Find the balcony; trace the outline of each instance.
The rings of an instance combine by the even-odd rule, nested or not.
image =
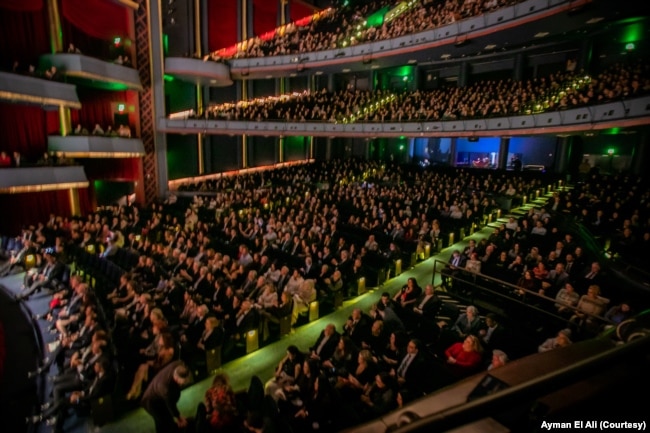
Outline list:
[[[143,91],[137,69],[79,54],[62,53],[52,54],[42,55],[39,60],[39,68],[47,69],[54,65],[60,73],[66,77],[66,81],[80,85],[101,89],[118,91],[123,90]]]
[[[141,140],[137,138],[109,137],[88,135],[90,136],[77,136],[70,135],[66,136],[48,136],[48,151],[52,153],[63,152],[70,158],[132,158],[144,156],[145,152],[143,144]]]
[[[217,87],[225,87],[233,84],[230,74],[230,69],[228,65],[221,63],[191,58],[171,57],[165,59],[165,73],[179,79],[193,84]]]
[[[19,74],[0,72],[0,100],[3,100],[15,103],[23,103],[41,106],[46,109],[56,109],[60,106],[76,109],[82,108],[76,92],[76,89],[74,85]]]
[[[9,194],[46,191],[88,187],[89,183],[82,166],[48,166],[44,167],[35,167],[13,168],[0,169],[0,193]]]
[[[238,121],[185,118],[177,119],[160,118],[158,126],[160,130],[167,133],[240,134],[252,135],[279,136],[370,137],[474,137],[517,134],[531,135],[573,133],[617,127],[637,127],[650,124],[650,96],[573,109],[507,117],[441,121],[420,121],[396,123],[363,122],[355,123],[259,121]]]
[[[430,63],[472,56],[489,46],[493,49],[513,48],[513,41],[523,44],[530,42],[537,44],[579,29],[599,30],[592,22],[598,22],[605,17],[614,17],[610,7],[626,8],[621,14],[630,14],[629,7],[622,3],[614,6],[609,2],[601,2],[589,0],[530,0],[450,24],[418,33],[401,36],[396,38],[321,51],[275,56],[233,59],[229,61],[232,79],[258,79],[279,77],[306,72],[320,74],[364,71],[410,64]],[[580,13],[571,13],[583,7]]]

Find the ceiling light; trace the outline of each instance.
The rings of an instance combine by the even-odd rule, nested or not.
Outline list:
[[[345,68],[341,70],[343,71],[341,72],[345,73],[349,73],[351,70],[349,68]]]
[[[539,38],[544,37],[550,34],[548,33],[550,32],[539,32],[533,36],[536,38]]]
[[[296,73],[292,73],[291,72],[290,77],[295,77],[298,75]]]
[[[323,71],[317,71],[316,70],[315,75],[319,76],[317,75],[322,75],[323,73]]]
[[[585,22],[588,24],[594,24],[599,22],[605,19],[603,18],[605,17],[596,17],[592,18]]]
[[[377,69],[381,67],[378,65],[373,65],[372,64],[371,69]]]
[[[266,75],[265,77],[266,79],[270,79],[273,78],[272,75]]]
[[[440,57],[443,59],[449,59],[451,56],[451,54],[442,54]]]
[[[491,50],[495,48],[496,48],[496,44],[488,44],[490,45],[486,45],[485,48],[487,50]]]
[[[410,64],[414,64],[417,63],[417,60],[415,59],[411,59],[406,63]]]

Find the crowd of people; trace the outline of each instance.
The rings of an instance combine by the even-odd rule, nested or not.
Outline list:
[[[104,128],[99,124],[95,124],[92,131],[78,123],[71,133],[71,135],[88,135],[99,136],[114,137],[131,138],[131,129],[128,125],[120,124],[115,130],[111,124]]]
[[[386,90],[369,90],[347,89],[336,92],[325,91],[296,93],[282,97],[261,98],[251,101],[213,105],[205,113],[205,117],[223,120],[260,121],[309,121],[346,123],[351,122],[401,122],[450,120],[518,115],[569,109],[636,97],[646,94],[650,91],[650,66],[642,60],[622,64],[615,64],[592,76],[579,72],[559,71],[548,76],[520,81],[509,79],[498,81],[481,81],[462,87],[448,86],[435,90],[417,90],[413,92],[394,93]]]
[[[487,13],[520,2],[516,0],[487,0],[483,1],[467,0],[458,2],[438,0],[425,0],[408,2],[408,6],[391,20],[383,21],[379,27],[368,23],[368,17],[386,8],[391,9],[395,8],[401,3],[388,0],[368,0],[354,2],[335,8],[326,10],[323,15],[305,25],[291,23],[271,38],[256,37],[241,45],[236,52],[225,55],[218,51],[206,56],[206,59],[221,61],[236,58],[245,58],[286,55],[335,49],[358,44],[396,38],[401,36],[422,32],[458,21]]]
[[[324,313],[333,309],[337,295],[353,299],[359,277],[367,277],[378,262],[390,266],[404,248],[432,245],[458,222],[473,224],[497,208],[495,196],[523,197],[543,186],[541,174],[475,172],[470,170],[415,170],[394,164],[353,160],[336,160],[229,177],[191,186],[201,191],[189,203],[182,200],[141,209],[136,206],[110,206],[80,219],[55,217],[25,231],[11,246],[18,258],[4,272],[24,269],[27,250],[37,256],[36,266],[25,275],[25,288],[18,297],[25,300],[39,291],[53,291],[49,310],[39,314],[60,337],[57,346],[35,375],[58,366],[54,396],[31,421],[47,420],[60,427],[68,409],[86,406],[99,391],[114,390],[114,364],[119,364],[125,383],[116,389],[128,400],[139,402],[161,423],[187,423],[178,413],[158,413],[161,390],[186,384],[188,372],[206,375],[206,353],[219,347],[226,361],[245,353],[245,337],[249,331],[260,331],[261,342],[278,337],[280,319],[288,316],[295,327],[305,322],[309,302],[318,300]],[[337,429],[369,419],[481,369],[494,368],[519,355],[513,337],[503,338],[508,318],[492,315],[483,319],[476,308],[470,306],[452,322],[440,323],[436,317],[442,303],[433,289],[412,279],[397,293],[385,293],[369,311],[355,310],[346,323],[329,325],[311,348],[289,348],[273,379],[266,384],[266,393],[278,406],[284,420],[299,431]],[[649,192],[637,184],[637,192],[627,196],[631,180],[620,179],[620,189],[605,191],[596,182],[558,194],[558,199],[520,219],[514,218],[488,238],[461,254],[480,263],[473,271],[490,275],[495,270],[505,270],[499,261],[505,252],[508,263],[522,261],[518,274],[538,270],[540,286],[522,287],[526,294],[537,290],[569,310],[567,317],[576,329],[592,317],[607,314],[607,324],[629,317],[639,306],[620,297],[595,270],[599,263],[576,262],[582,244],[558,230],[555,212],[566,213],[582,200],[590,216],[609,206],[634,220],[640,231],[649,232],[644,199]],[[90,254],[121,265],[119,284],[92,286],[77,274],[65,278],[65,265],[82,254]],[[574,290],[580,297],[574,307],[559,290],[570,291],[568,285],[545,287],[544,283],[560,284],[541,269],[551,260],[555,251],[555,270],[573,254],[576,279]],[[203,417],[207,424],[223,422],[213,399],[226,398],[223,377],[205,400]],[[615,311],[597,311],[590,308],[606,295]],[[250,428],[259,428],[260,412],[245,418]]]

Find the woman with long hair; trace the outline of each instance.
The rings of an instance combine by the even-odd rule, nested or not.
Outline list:
[[[239,427],[238,422],[238,414],[236,398],[235,394],[230,384],[228,376],[224,373],[219,373],[214,378],[211,386],[206,391],[204,397],[204,401],[198,405],[195,419],[196,421],[196,433],[233,432],[238,431]]]

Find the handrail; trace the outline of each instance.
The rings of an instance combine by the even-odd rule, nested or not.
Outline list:
[[[530,290],[518,286],[503,280],[498,279],[481,273],[477,273],[464,269],[460,270],[467,275],[474,275],[497,284],[511,288],[513,292],[516,291],[523,291],[526,296],[532,296],[544,301],[552,305],[559,304],[574,311],[579,311],[605,324],[612,324],[614,323],[604,317],[583,312],[576,307],[578,306],[573,306]],[[525,306],[529,309],[532,309],[562,321],[569,322],[567,318],[553,313],[514,297],[510,297],[503,293],[498,292],[486,287],[479,285],[475,280],[473,284],[474,288],[482,290]],[[437,259],[434,262],[433,280],[435,280],[436,275],[441,273],[437,269],[438,264],[450,265],[450,263]],[[447,278],[456,279],[461,282],[468,283],[468,281],[456,276],[450,275]]]
[[[442,432],[491,415],[505,407],[509,407],[531,398],[542,396],[557,389],[584,379],[606,366],[622,360],[631,359],[632,355],[645,353],[650,344],[650,334],[643,337],[590,357],[570,364],[558,370],[534,378],[525,382],[500,391],[448,409],[427,417],[416,420],[393,431],[395,433]]]

